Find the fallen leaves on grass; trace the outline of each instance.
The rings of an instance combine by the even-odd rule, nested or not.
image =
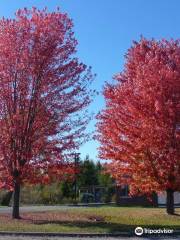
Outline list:
[[[66,211],[68,212],[43,212],[29,213],[25,213],[21,214],[21,219],[17,220],[12,219],[10,215],[6,214],[1,215],[0,217],[0,221],[4,223],[9,222],[15,221],[28,223],[41,225],[42,224],[58,224],[66,222],[92,222],[104,222],[104,218],[101,216],[95,215],[91,215],[80,213],[79,214],[70,212]]]

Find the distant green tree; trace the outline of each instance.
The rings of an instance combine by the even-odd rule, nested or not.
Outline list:
[[[4,191],[4,193],[2,197],[1,198],[0,205],[5,206],[9,206],[10,204],[10,203],[12,196],[13,192],[11,191]]]
[[[98,185],[98,171],[96,165],[93,160],[92,161],[89,157],[89,155],[87,155],[84,160],[80,162],[80,167],[79,171],[80,171],[78,175],[78,185],[82,187],[85,186],[89,186]]]
[[[65,182],[62,182],[61,187],[61,189],[63,197],[68,198],[72,198],[74,193],[73,192],[73,183],[67,181],[63,181]]]

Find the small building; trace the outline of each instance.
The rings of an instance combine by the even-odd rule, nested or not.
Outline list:
[[[142,196],[130,196],[129,193],[129,186],[127,185],[123,185],[125,186],[117,186],[116,193],[116,203],[121,206],[154,206],[154,207],[158,206],[158,199],[157,194],[152,194],[151,201],[144,195]]]
[[[106,188],[103,186],[96,186],[92,185],[94,186],[85,186],[80,188],[79,191],[79,199],[83,202],[87,203],[90,202],[99,203],[103,202],[102,199],[102,197],[104,193]]]
[[[164,192],[156,194],[157,193],[152,194],[151,201],[144,195],[142,196],[130,196],[129,193],[129,186],[127,185],[123,185],[125,186],[118,186],[116,190],[116,202],[118,205],[125,206],[152,206],[156,207],[165,205],[166,203],[166,192]],[[175,206],[180,206],[180,192],[174,192],[174,202]]]

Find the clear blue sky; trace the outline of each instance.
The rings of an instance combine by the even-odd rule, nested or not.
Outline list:
[[[105,81],[112,82],[112,76],[123,69],[124,59],[124,55],[129,47],[130,47],[133,40],[138,40],[141,34],[142,35],[148,38],[154,38],[158,39],[163,38],[176,38],[180,37],[180,0],[14,0],[0,0],[0,16],[11,17],[18,8],[35,6],[39,8],[43,8],[46,6],[50,11],[55,10],[58,5],[63,10],[61,11],[67,12],[74,22],[75,27],[74,28],[76,37],[79,43],[78,50],[78,55],[80,59],[88,65],[92,65],[93,72],[97,74],[94,85],[97,90],[101,91]],[[98,143],[94,141],[91,141],[80,148],[80,152],[82,157],[88,154],[94,159],[96,159]],[[95,100],[90,109],[97,113],[103,106],[103,98],[101,93]],[[93,120],[89,126],[89,129],[95,130],[95,120]]]

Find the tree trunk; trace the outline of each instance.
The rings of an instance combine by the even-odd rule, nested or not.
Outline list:
[[[166,190],[167,194],[167,199],[166,210],[168,214],[174,214],[174,191],[172,189],[168,189]]]
[[[12,218],[17,219],[21,218],[20,217],[19,213],[19,209],[20,193],[20,184],[16,181],[15,180],[15,184],[13,196],[13,207]]]

